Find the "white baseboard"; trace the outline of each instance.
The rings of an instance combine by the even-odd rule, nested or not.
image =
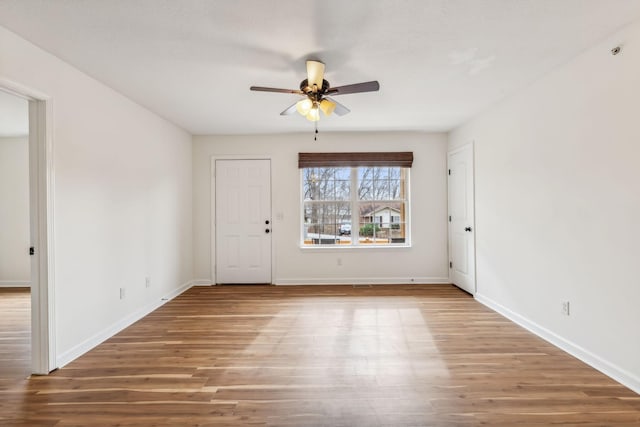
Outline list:
[[[31,285],[30,281],[0,281],[0,288],[21,287],[31,287]]]
[[[282,279],[274,279],[274,285],[342,285],[365,284],[377,285],[392,284],[450,284],[448,277],[418,277],[414,278],[400,277],[385,278],[375,277],[359,277],[355,278],[304,278]]]
[[[213,283],[212,283],[211,279],[195,279],[191,282],[193,286],[210,286],[215,284]]]
[[[129,326],[155,310],[193,286],[193,282],[187,282],[158,300],[150,303],[120,320],[62,354],[58,355],[56,362],[58,368],[61,368]]]
[[[507,318],[564,351],[568,353],[639,394],[640,394],[640,378],[633,374],[596,355],[576,344],[564,338],[528,319],[500,304],[476,292],[475,297],[477,301]]]

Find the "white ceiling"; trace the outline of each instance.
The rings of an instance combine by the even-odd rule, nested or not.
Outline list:
[[[623,26],[640,17],[640,0],[279,0],[132,0],[1,0],[0,5],[0,24],[61,58],[193,134],[268,133],[311,130],[312,125],[300,116],[279,117],[279,113],[298,99],[295,95],[249,92],[251,84],[295,89],[306,76],[304,62],[308,57],[326,62],[326,79],[335,86],[377,79],[381,86],[380,92],[344,95],[336,99],[352,110],[347,116],[322,118],[319,126],[323,131],[400,130],[449,131],[505,96],[565,62]]]

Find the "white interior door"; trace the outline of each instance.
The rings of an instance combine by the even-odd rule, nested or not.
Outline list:
[[[473,158],[473,145],[469,145],[448,153],[448,161],[449,227],[449,242],[450,280],[460,288],[472,294],[476,292],[475,279],[475,235],[474,212],[474,181]]]
[[[271,213],[270,160],[215,160],[215,235],[216,283],[228,284],[271,283]]]

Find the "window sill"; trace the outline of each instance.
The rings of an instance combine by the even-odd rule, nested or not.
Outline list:
[[[311,251],[320,250],[324,251],[328,250],[339,251],[366,250],[374,250],[389,249],[393,250],[404,249],[409,249],[412,247],[410,243],[406,244],[388,244],[384,245],[378,244],[347,245],[346,244],[328,245],[299,245],[299,248],[303,251]]]

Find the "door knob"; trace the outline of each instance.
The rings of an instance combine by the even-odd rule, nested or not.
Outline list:
[[[270,229],[266,228],[268,229],[265,229],[265,233],[268,233],[266,234],[270,233]]]
[[[472,230],[473,229],[469,226],[470,227],[465,227],[464,231],[465,230],[467,232],[471,232]]]

